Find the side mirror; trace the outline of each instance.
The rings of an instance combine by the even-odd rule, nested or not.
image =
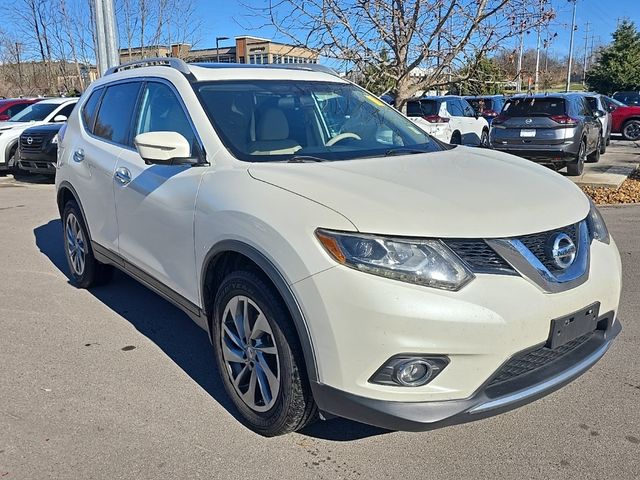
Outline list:
[[[609,112],[612,112],[616,110],[617,108],[617,106],[613,104],[610,104],[608,107]]]
[[[67,116],[63,115],[56,115],[53,120],[53,122],[58,123],[62,123],[67,121]]]
[[[602,110],[595,110],[594,112],[594,116],[598,118],[602,118],[602,117],[606,116],[606,112]]]
[[[8,121],[11,117],[9,115],[5,114],[0,114],[0,121]]]
[[[136,149],[144,161],[151,164],[175,165],[180,164],[193,164],[198,162],[191,155],[191,148],[186,138],[177,132],[163,131],[157,132],[149,132],[140,134],[135,137],[134,142]]]

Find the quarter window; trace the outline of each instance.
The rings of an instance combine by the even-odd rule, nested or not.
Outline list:
[[[88,99],[83,106],[81,112],[81,117],[85,127],[90,133],[93,133],[95,116],[99,103],[100,98],[103,92],[103,88],[99,88],[94,90]]]
[[[122,145],[130,145],[129,135],[131,119],[133,115],[136,102],[140,86],[140,82],[130,82],[126,83],[117,84],[107,87],[100,106],[93,133],[97,136],[106,140]]]

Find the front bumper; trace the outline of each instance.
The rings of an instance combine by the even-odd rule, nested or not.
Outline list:
[[[26,152],[19,148],[16,153],[16,160],[20,169],[28,171],[32,173],[38,173],[48,175],[55,175],[56,170],[55,167],[57,160],[57,148],[52,148],[50,147],[38,152]]]
[[[614,320],[614,312],[600,316],[598,324],[606,327],[593,333],[590,337],[578,346],[540,367],[502,382],[492,382],[502,372],[501,368],[473,395],[465,399],[434,402],[397,402],[373,399],[359,396],[317,383],[313,384],[314,395],[320,411],[333,415],[392,430],[423,431],[450,425],[478,420],[514,409],[549,394],[574,380],[588,370],[605,354],[614,338],[619,334],[622,328],[619,320]],[[512,360],[521,361],[531,350],[515,355],[505,366]]]

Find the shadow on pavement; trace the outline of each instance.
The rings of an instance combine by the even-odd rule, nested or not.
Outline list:
[[[90,293],[108,307],[128,321],[141,333],[154,342],[157,346],[237,420],[239,416],[228,398],[220,381],[213,354],[207,334],[179,309],[125,274],[117,271],[112,281],[106,286],[91,289]],[[306,436],[337,441],[348,441],[388,433],[384,430],[344,419],[334,419],[329,421],[319,422],[306,428],[299,433]],[[34,229],[35,243],[39,250],[69,279],[68,270],[62,242],[62,227],[60,219],[55,219]]]

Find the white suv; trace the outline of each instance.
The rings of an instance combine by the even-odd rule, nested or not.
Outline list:
[[[5,122],[0,122],[0,170],[17,170],[17,162],[15,156],[18,147],[18,143],[20,135],[27,128],[43,124],[55,122],[65,122],[75,106],[79,98],[50,98],[30,105],[14,116],[9,120]]]
[[[550,392],[577,377],[602,357],[621,327],[616,317],[621,285],[620,257],[598,211],[572,182],[543,167],[500,152],[445,145],[430,138],[406,118],[368,92],[316,66],[188,65],[176,59],[159,59],[118,67],[90,86],[60,134],[56,184],[70,274],[80,288],[106,282],[115,265],[179,306],[210,335],[221,379],[244,423],[264,436],[296,431],[317,417],[340,416],[392,429],[423,430],[436,425],[472,420],[513,408]]]
[[[430,135],[445,143],[487,147],[489,143],[489,125],[486,119],[479,115],[466,99],[458,96],[444,96],[440,97],[425,97],[414,100],[410,100],[407,104],[407,115],[409,119]]]

